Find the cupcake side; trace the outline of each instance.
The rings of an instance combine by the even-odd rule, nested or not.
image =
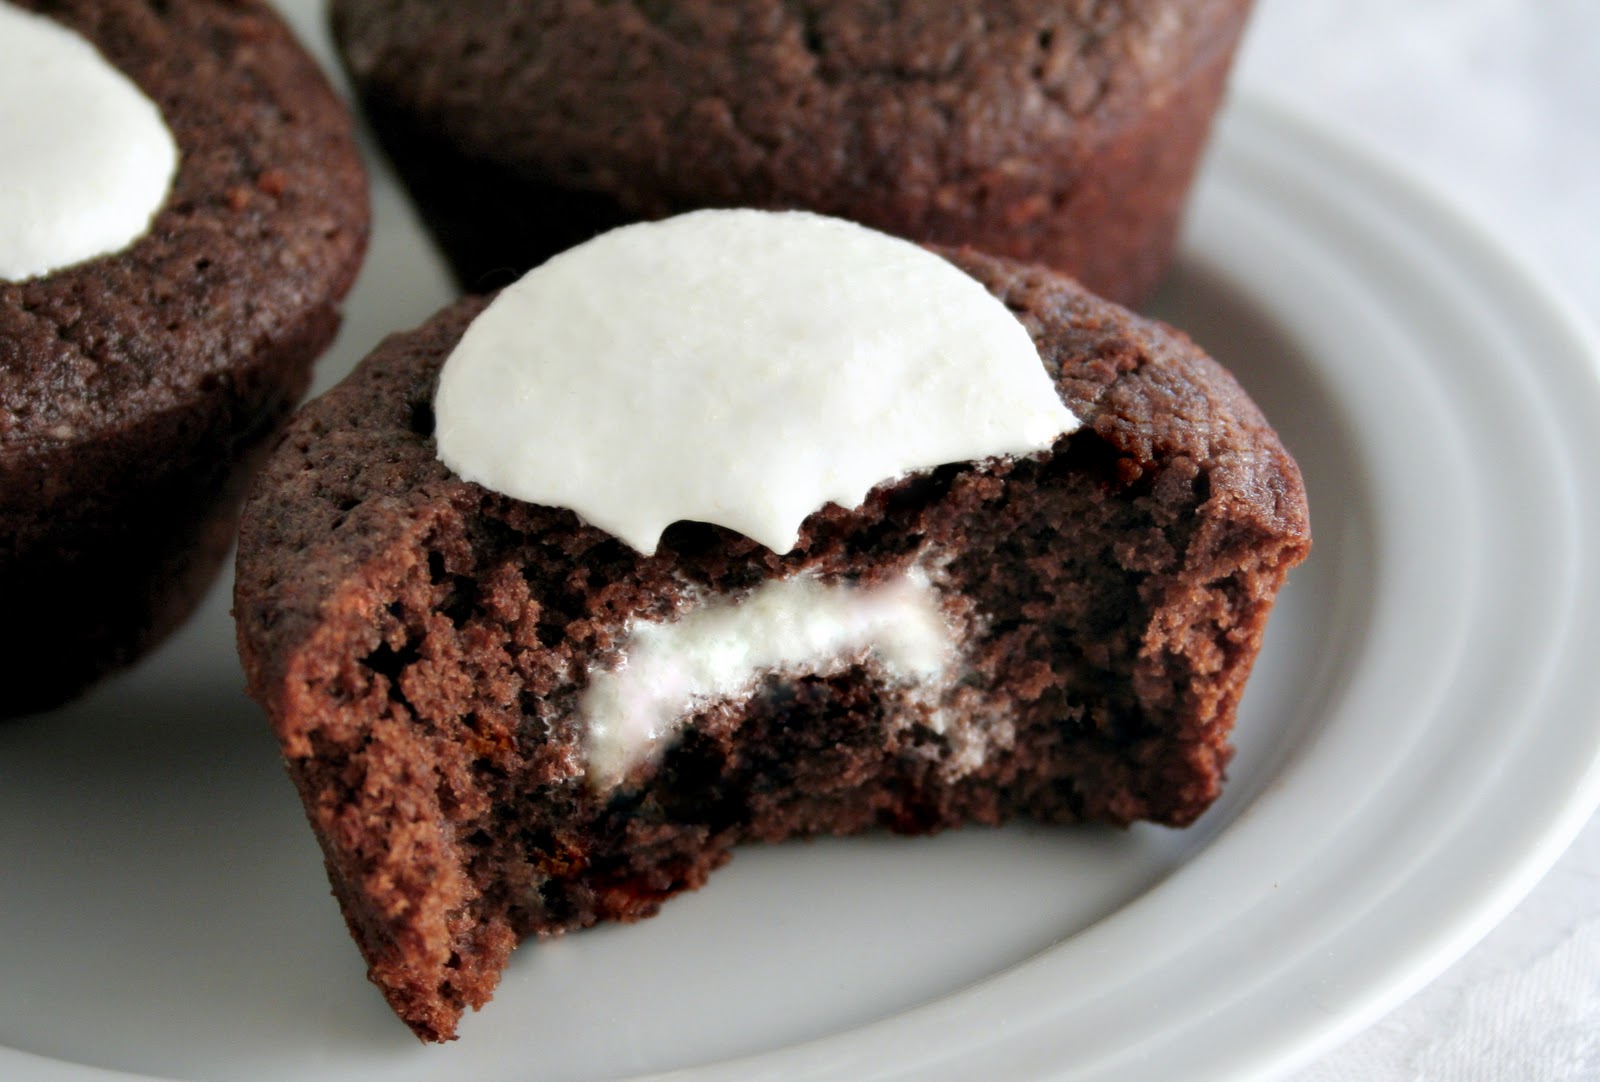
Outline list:
[[[242,482],[309,383],[311,363],[331,342],[339,323],[338,305],[358,270],[369,226],[365,182],[346,109],[279,18],[263,3],[188,2],[156,5],[131,0],[48,4],[29,0],[7,6],[79,37],[153,103],[176,144],[178,160],[169,191],[144,230],[123,248],[0,283],[0,586],[13,617],[0,635],[0,653],[11,690],[4,711],[20,714],[57,705],[149,649],[186,616],[217,572],[230,544]],[[11,101],[6,108],[36,110],[38,102]]]
[[[749,3],[458,5],[429,0],[342,0],[332,6],[334,34],[372,124],[468,292],[497,288],[554,253],[619,224],[710,206],[818,210],[919,241],[959,245],[1053,266],[1112,300],[1135,305],[1149,294],[1168,266],[1186,194],[1249,7],[1248,0],[1135,0],[1106,4],[965,2],[890,8],[868,2]]]

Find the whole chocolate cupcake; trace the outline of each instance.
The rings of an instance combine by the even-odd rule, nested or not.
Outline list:
[[[333,0],[333,24],[343,55],[379,135],[469,291],[497,287],[558,251],[616,224],[708,206],[804,207],[919,240],[975,246],[1067,271],[1100,294],[1129,305],[1146,297],[1168,265],[1183,202],[1249,6],[1248,0],[958,0],[948,3],[891,4],[866,0],[684,0],[617,4],[585,0],[543,0],[513,5],[483,0]]]
[[[1236,708],[1280,584],[1311,544],[1300,471],[1237,383],[1182,335],[1101,300],[1051,270],[961,251],[938,257],[887,237],[855,245],[868,231],[807,216],[720,210],[619,230],[554,259],[493,298],[468,298],[382,345],[342,383],[299,414],[261,475],[243,516],[234,603],[248,690],[267,710],[372,980],[421,1038],[450,1039],[464,1008],[485,1003],[518,940],[650,915],[672,894],[699,886],[740,842],[885,828],[910,834],[1026,816],[1047,822],[1190,823],[1219,795]],[[945,439],[982,431],[963,451]]]
[[[20,713],[56,705],[148,648],[189,613],[227,553],[243,476],[308,385],[311,364],[336,334],[339,303],[356,275],[369,227],[365,183],[345,108],[277,15],[257,0],[24,0],[0,5],[5,23],[0,98],[7,133],[47,132],[34,153],[8,153],[0,171],[0,477],[0,593],[8,616],[0,630],[0,674],[8,691],[1,712]],[[114,208],[108,232],[95,216]]]

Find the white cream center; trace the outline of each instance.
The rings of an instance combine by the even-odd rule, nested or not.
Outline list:
[[[441,371],[435,404],[438,457],[458,475],[524,501],[566,507],[648,555],[665,527],[677,520],[710,521],[744,533],[779,553],[793,548],[802,520],[828,502],[852,509],[879,483],[947,463],[1040,452],[1079,423],[1060,401],[1026,330],[998,299],[947,261],[913,244],[843,221],[801,212],[716,210],[620,228],[559,255],[504,290],[470,326]]]
[[[669,623],[638,622],[629,631],[616,669],[594,671],[579,706],[586,729],[587,772],[591,784],[602,790],[621,782],[635,766],[655,757],[698,709],[748,692],[764,677],[773,673],[820,674],[836,673],[870,656],[883,676],[898,684],[937,679],[953,656],[952,633],[934,589],[923,574],[914,572],[872,588],[825,584],[809,574],[765,583],[742,600],[710,602]]]
[[[167,197],[179,158],[176,145],[157,108],[134,83],[110,65],[88,41],[53,20],[26,12],[0,0],[0,280],[18,281],[121,250],[145,233]]]

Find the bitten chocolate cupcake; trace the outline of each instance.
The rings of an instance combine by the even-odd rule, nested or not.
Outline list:
[[[554,253],[612,226],[704,207],[803,208],[836,215],[916,240],[961,245],[1053,266],[1109,298],[1132,305],[1148,295],[1168,266],[1186,193],[1249,6],[1248,0],[954,0],[948,3],[890,4],[868,0],[680,0],[646,3],[546,0],[511,5],[484,0],[333,0],[334,32],[373,125],[468,291],[496,288]]]
[[[8,616],[0,630],[0,676],[7,690],[1,713],[21,713],[58,704],[147,649],[184,618],[217,571],[229,545],[243,476],[308,385],[311,364],[336,334],[339,303],[357,273],[369,226],[365,184],[346,110],[276,14],[256,0],[0,0],[0,593]]]
[[[910,834],[1011,820],[1191,823],[1220,793],[1234,715],[1279,586],[1310,545],[1304,490],[1296,465],[1233,378],[1179,333],[1096,298],[1054,271],[966,251],[935,253],[836,219],[745,210],[703,212],[616,230],[551,260],[493,298],[464,299],[412,332],[392,336],[344,382],[298,414],[261,476],[243,516],[234,602],[248,690],[265,707],[324,854],[335,894],[377,986],[421,1038],[450,1039],[465,1008],[483,1005],[518,940],[650,915],[672,894],[699,886],[739,842],[884,828]]]

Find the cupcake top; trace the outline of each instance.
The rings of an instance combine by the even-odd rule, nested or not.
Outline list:
[[[167,197],[177,166],[178,148],[156,105],[85,39],[63,25],[0,0],[0,279],[16,281],[48,273],[88,259],[120,251],[144,233]]]
[[[1027,331],[1002,302],[951,263],[926,249],[848,222],[802,212],[711,210],[616,229],[551,260],[502,292],[467,330],[441,372],[435,407],[439,456],[458,475],[524,501],[568,508],[648,555],[669,524],[686,519],[727,526],[783,554],[794,547],[802,521],[827,502],[854,508],[880,483],[948,463],[1040,452],[1079,423],[1056,394]]]
[[[241,369],[258,362],[285,363],[278,354],[262,355],[268,343],[298,341],[326,322],[353,279],[368,231],[365,183],[348,114],[322,74],[269,5],[255,0],[0,0],[0,91],[23,92],[28,131],[37,129],[41,117],[60,116],[40,153],[67,155],[51,173],[95,191],[109,166],[76,167],[111,150],[108,139],[120,140],[119,172],[134,147],[160,142],[154,134],[105,133],[107,126],[132,129],[146,121],[115,120],[121,109],[169,132],[176,151],[174,173],[145,163],[144,195],[126,172],[98,198],[121,205],[122,236],[98,240],[99,251],[57,251],[0,273],[0,483],[12,498],[47,500],[128,469],[126,448],[97,459],[84,453],[85,442],[132,439],[140,428],[169,424],[199,399],[247,402],[259,384],[241,380]],[[108,115],[92,122],[79,108],[68,116],[26,72],[53,64],[30,41],[56,40],[62,77],[98,68]],[[14,162],[9,147],[21,128],[0,120],[0,178],[18,168],[36,184],[42,163]],[[56,450],[71,478],[44,490],[35,482]],[[19,66],[9,54],[16,48],[28,54]],[[66,212],[65,191],[49,195]]]

